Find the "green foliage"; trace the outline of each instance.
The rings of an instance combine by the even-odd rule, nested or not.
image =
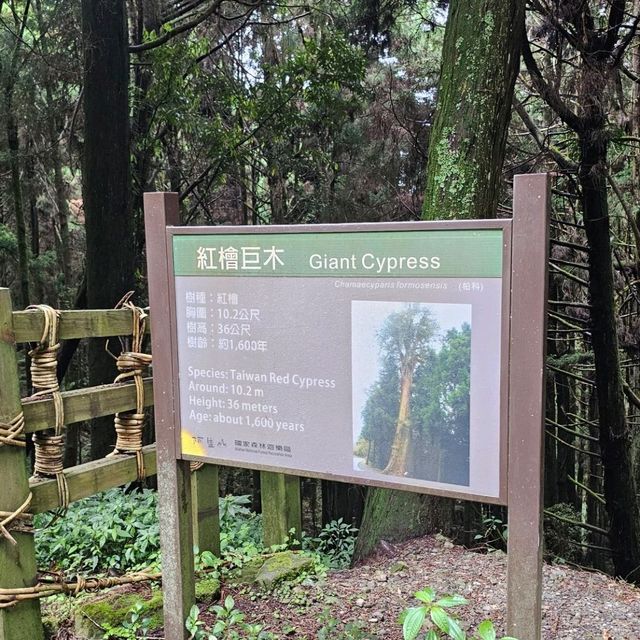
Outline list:
[[[213,606],[208,610],[216,616],[212,627],[208,629],[204,621],[200,619],[200,611],[196,604],[192,607],[185,624],[190,634],[189,640],[237,640],[241,638],[249,640],[270,640],[276,638],[271,633],[264,631],[261,625],[246,623],[244,614],[236,608],[234,600],[231,596],[227,596],[223,604]]]
[[[482,517],[482,528],[481,533],[477,533],[474,537],[474,542],[483,544],[489,551],[500,549],[506,550],[508,538],[508,524],[498,517],[494,515],[489,514]]]
[[[133,491],[113,489],[71,504],[64,517],[58,518],[51,514],[36,515],[36,551],[38,566],[52,568],[68,572],[105,572],[109,570],[128,571],[157,564],[159,557],[159,529],[156,512],[157,494],[151,490]]]
[[[17,255],[17,239],[15,235],[8,226],[4,224],[0,224],[0,254],[7,254],[13,256]]]
[[[403,640],[415,640],[423,630],[422,640],[439,640],[443,638],[451,638],[451,640],[467,640],[468,636],[461,626],[459,618],[449,610],[469,603],[465,598],[459,595],[446,595],[438,598],[433,589],[428,587],[413,594],[422,603],[417,606],[406,608],[400,616],[403,633]],[[472,640],[496,640],[496,635],[493,623],[489,620],[484,620],[478,627]],[[505,635],[501,640],[517,640]]]
[[[318,553],[321,562],[329,568],[340,569],[348,567],[352,560],[357,532],[357,528],[345,522],[342,517],[325,525],[317,537],[305,540],[305,547]]]
[[[219,502],[221,553],[226,556],[232,554],[243,557],[253,557],[263,550],[262,537],[262,517],[249,509],[251,502],[251,497],[247,495],[237,496],[229,495],[221,498]]]
[[[142,617],[144,610],[144,604],[138,603],[130,609],[128,619],[120,625],[114,626],[108,624],[104,624],[105,630],[103,637],[106,640],[110,639],[127,640],[146,639],[149,629],[149,625],[150,619]]]
[[[158,495],[152,490],[130,491],[126,488],[112,490],[72,503],[64,517],[58,518],[51,514],[36,515],[36,548],[38,564],[43,567],[53,568],[67,572],[104,572],[108,570],[129,571],[158,564],[160,551],[159,532],[156,509]],[[261,516],[249,510],[250,496],[229,496],[220,499],[221,548],[224,555],[233,558],[236,565],[241,565],[244,559],[254,557],[263,550]],[[200,553],[196,549],[196,566],[201,569],[218,567],[220,560],[207,551]]]

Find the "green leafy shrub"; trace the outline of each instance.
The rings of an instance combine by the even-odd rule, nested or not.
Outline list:
[[[45,568],[53,568],[67,572],[104,572],[108,570],[126,571],[156,565],[159,559],[159,528],[156,511],[157,498],[155,492],[150,490],[128,491],[121,489],[112,489],[71,504],[65,515],[58,518],[50,513],[36,516],[36,551],[38,566]]]
[[[319,556],[320,561],[329,568],[334,568],[339,569],[348,567],[351,561],[354,551],[356,536],[359,529],[345,522],[340,518],[325,525],[317,537],[313,538],[307,538],[303,541],[305,550],[316,552]]]
[[[262,625],[246,623],[244,614],[236,608],[234,600],[231,596],[227,596],[223,604],[213,606],[208,610],[216,616],[212,627],[208,629],[204,621],[200,620],[200,610],[195,604],[191,609],[185,625],[190,634],[190,640],[237,640],[241,638],[249,640],[275,640],[275,636],[268,632],[264,631]]]
[[[325,610],[320,617],[320,622],[323,626],[318,630],[316,640],[377,640],[378,636],[371,633],[366,630],[364,623],[359,621],[344,623],[338,620]]]
[[[69,572],[104,572],[108,570],[126,571],[155,566],[159,563],[160,547],[156,492],[150,490],[134,491],[116,488],[73,503],[62,518],[47,513],[36,516],[36,550],[38,566]],[[220,499],[221,546],[223,554],[244,557],[253,557],[262,551],[262,518],[248,508],[250,496],[227,496]],[[199,561],[203,568],[215,565],[210,553],[205,552]]]
[[[422,604],[404,610],[400,618],[403,631],[403,640],[414,640],[424,631],[421,640],[439,640],[443,638],[450,638],[454,640],[467,640],[468,636],[461,627],[459,618],[449,610],[453,608],[469,603],[465,598],[459,595],[446,595],[438,598],[433,590],[428,587],[413,594]],[[496,640],[496,634],[493,623],[489,620],[484,620],[478,627],[472,640]],[[515,638],[504,636],[500,640],[516,640]]]
[[[474,542],[483,545],[487,551],[506,550],[508,539],[508,524],[498,517],[490,514],[483,517],[482,522],[482,533],[477,533],[474,537]]]
[[[251,497],[247,495],[236,496],[230,495],[221,498],[219,502],[221,554],[226,555],[232,553],[247,557],[251,557],[258,554],[263,548],[262,537],[263,539],[262,516],[250,510],[249,506],[251,502]]]

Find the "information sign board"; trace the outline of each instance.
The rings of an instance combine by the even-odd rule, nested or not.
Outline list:
[[[183,458],[503,503],[506,499],[507,365],[508,361],[511,221],[493,221],[287,227],[167,227],[174,335],[178,452]]]

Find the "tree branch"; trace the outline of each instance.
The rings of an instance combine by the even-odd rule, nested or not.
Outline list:
[[[578,167],[576,164],[554,147],[546,144],[541,133],[533,121],[530,117],[523,104],[514,95],[513,102],[515,109],[523,123],[533,138],[540,150],[550,155],[558,165],[562,169],[569,172],[576,172]]]
[[[223,0],[215,0],[211,6],[195,17],[183,23],[151,41],[135,45],[129,46],[129,52],[138,54],[158,47],[164,44],[178,35],[194,28],[216,12],[220,7]]]
[[[522,49],[523,59],[535,88],[543,99],[570,128],[576,132],[580,132],[584,129],[584,124],[581,118],[568,108],[562,100],[556,90],[549,85],[543,76],[532,53],[526,32],[525,31]]]

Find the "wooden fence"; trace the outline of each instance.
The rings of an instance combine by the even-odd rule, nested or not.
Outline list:
[[[0,287],[0,477],[3,487],[0,491],[0,640],[42,640],[43,632],[38,599],[23,595],[42,586],[36,568],[34,540],[28,524],[32,515],[59,508],[59,478],[30,478],[24,444],[25,438],[53,427],[56,421],[55,399],[51,394],[21,399],[16,344],[38,342],[42,338],[45,319],[42,310],[13,311],[9,290]],[[267,545],[283,542],[291,528],[300,529],[300,492],[298,479],[262,471],[262,498],[265,541]],[[131,381],[60,392],[65,425],[136,409],[136,385]],[[70,503],[107,489],[135,481],[139,475],[136,455],[120,454],[65,469],[63,473]],[[201,550],[210,550],[217,554],[220,549],[218,507],[218,467],[205,465],[192,473],[191,486],[194,539]],[[124,308],[115,310],[58,311],[58,339],[101,338],[132,335],[132,310]],[[155,444],[142,448],[146,477],[156,474]],[[149,408],[153,403],[152,378],[143,379],[144,403]]]

